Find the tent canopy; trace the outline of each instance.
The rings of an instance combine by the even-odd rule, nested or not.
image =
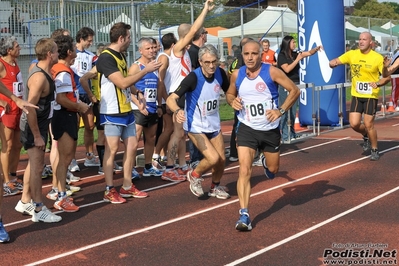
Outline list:
[[[293,11],[288,8],[284,8],[268,6],[266,10],[252,20],[242,25],[226,30],[222,30],[218,32],[218,37],[239,37],[243,34],[244,35],[264,35],[266,32],[268,35],[273,34],[290,33],[297,33],[297,15]]]
[[[121,13],[116,19],[109,24],[99,29],[99,32],[104,33],[109,33],[112,26],[117,23],[119,22],[123,22],[130,25],[133,25],[134,21],[130,18],[124,13]],[[158,34],[158,31],[156,30],[152,30],[145,27],[144,25],[140,24],[140,28],[141,36],[144,36],[148,37],[153,36]]]
[[[394,24],[390,21],[385,24],[380,27],[384,29],[386,30],[390,30],[389,29],[395,26],[395,24]]]

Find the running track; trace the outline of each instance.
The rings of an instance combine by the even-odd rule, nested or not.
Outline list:
[[[238,173],[238,163],[227,162],[222,184],[227,186],[232,197],[226,201],[207,197],[197,198],[190,192],[187,182],[176,184],[163,181],[159,178],[143,178],[135,183],[137,187],[150,193],[150,197],[143,199],[129,199],[126,204],[115,205],[102,202],[104,186],[103,177],[96,174],[97,167],[87,168],[83,166],[83,160],[79,160],[82,172],[75,174],[83,179],[75,185],[81,186],[83,190],[74,194],[74,202],[82,208],[76,213],[61,213],[63,220],[56,224],[32,223],[29,218],[13,210],[20,196],[5,197],[3,204],[3,220],[12,240],[7,244],[0,245],[1,265],[211,265],[324,265],[323,252],[336,244],[356,243],[384,244],[382,249],[389,252],[399,248],[398,204],[399,200],[398,164],[399,150],[399,117],[394,116],[376,121],[379,138],[379,146],[382,156],[378,162],[371,162],[360,146],[362,139],[349,128],[324,133],[317,137],[305,138],[282,146],[280,172],[275,180],[266,180],[261,167],[254,167],[252,178],[252,194],[250,209],[253,228],[252,232],[237,232],[234,228],[239,208],[236,189],[236,181]],[[222,130],[228,147],[231,128],[231,122],[224,122]],[[43,181],[43,196],[50,190],[50,179]],[[23,174],[27,159],[25,155],[21,159],[19,175]],[[115,174],[115,184],[119,187],[121,183],[121,174]],[[205,192],[210,187],[209,175],[203,183]],[[76,158],[83,158],[85,152],[79,147]],[[53,202],[44,197],[46,206],[52,207]],[[397,259],[395,253],[389,253],[388,259]],[[333,248],[341,252],[351,248]],[[119,154],[116,161],[121,161],[123,155]]]

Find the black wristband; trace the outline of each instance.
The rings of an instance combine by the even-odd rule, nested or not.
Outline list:
[[[174,112],[177,116],[177,113],[181,110],[183,109],[180,108],[178,109]]]
[[[162,106],[161,105],[157,105],[157,108],[162,108]]]

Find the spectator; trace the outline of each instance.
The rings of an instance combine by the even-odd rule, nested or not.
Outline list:
[[[280,48],[280,53],[279,53],[277,62],[278,66],[295,84],[299,84],[299,69],[300,67],[299,62],[303,59],[312,55],[313,55],[323,47],[318,46],[308,51],[296,51],[296,42],[292,36],[285,36],[282,41]],[[288,127],[289,121],[295,120],[296,114],[297,105],[295,102],[290,109],[283,113],[280,122],[280,126],[282,133],[282,141],[285,142],[292,140],[298,137],[295,131],[294,127],[290,126],[290,128]],[[285,102],[288,96],[289,92],[283,86],[279,85],[279,103],[280,105]]]
[[[268,39],[263,39],[261,42],[263,50],[262,53],[261,58],[262,62],[272,64],[273,66],[277,66],[276,57],[275,58],[275,53],[274,51],[270,49],[270,43]]]
[[[392,50],[392,48],[393,44],[391,40],[390,39],[387,43],[387,44],[384,49],[384,51],[386,51],[391,52]]]
[[[236,45],[232,45],[233,55],[236,59],[237,58],[240,56],[241,52],[240,48]]]
[[[11,14],[11,15],[8,20],[9,24],[9,28],[12,35],[16,34],[14,33],[18,33],[22,34],[23,38],[23,42],[25,43],[26,39],[26,37],[31,35],[27,27],[23,25],[24,20],[25,19],[20,16],[20,10],[17,8],[15,8]]]

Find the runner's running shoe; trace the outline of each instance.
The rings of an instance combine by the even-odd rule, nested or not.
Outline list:
[[[79,209],[80,208],[73,203],[73,199],[69,197],[65,197],[60,200],[57,200],[54,204],[54,208],[61,210],[65,212],[77,212]]]
[[[120,192],[120,196],[124,198],[132,197],[137,198],[144,198],[148,197],[148,194],[146,192],[138,190],[133,184],[130,189],[126,190],[122,187],[121,186]]]
[[[208,196],[211,197],[215,197],[219,199],[226,199],[230,198],[230,195],[225,191],[223,186],[216,186],[208,192]]]
[[[62,220],[62,217],[54,214],[45,206],[43,206],[41,211],[37,213],[35,212],[33,212],[32,219],[33,222],[42,222],[49,223],[58,222]]]
[[[186,180],[186,177],[184,176],[179,175],[177,171],[174,169],[168,169],[164,171],[161,178],[162,180],[174,182],[181,182]]]
[[[125,203],[126,201],[125,199],[121,197],[119,193],[117,192],[115,188],[113,188],[109,190],[105,190],[103,199],[105,202],[109,202],[114,204],[118,204]]]
[[[187,179],[190,183],[190,189],[193,194],[198,197],[204,195],[203,189],[201,184],[204,179],[200,177],[200,178],[191,177],[193,176],[191,174],[193,170],[190,170],[187,174]]]
[[[241,231],[248,231],[252,230],[251,220],[250,220],[248,212],[244,212],[240,210],[239,212],[240,216],[239,220],[237,221],[235,226],[236,230]]]
[[[33,215],[33,213],[35,209],[34,205],[31,203],[33,202],[23,203],[20,199],[15,207],[15,210],[18,212],[23,213],[21,214]]]

